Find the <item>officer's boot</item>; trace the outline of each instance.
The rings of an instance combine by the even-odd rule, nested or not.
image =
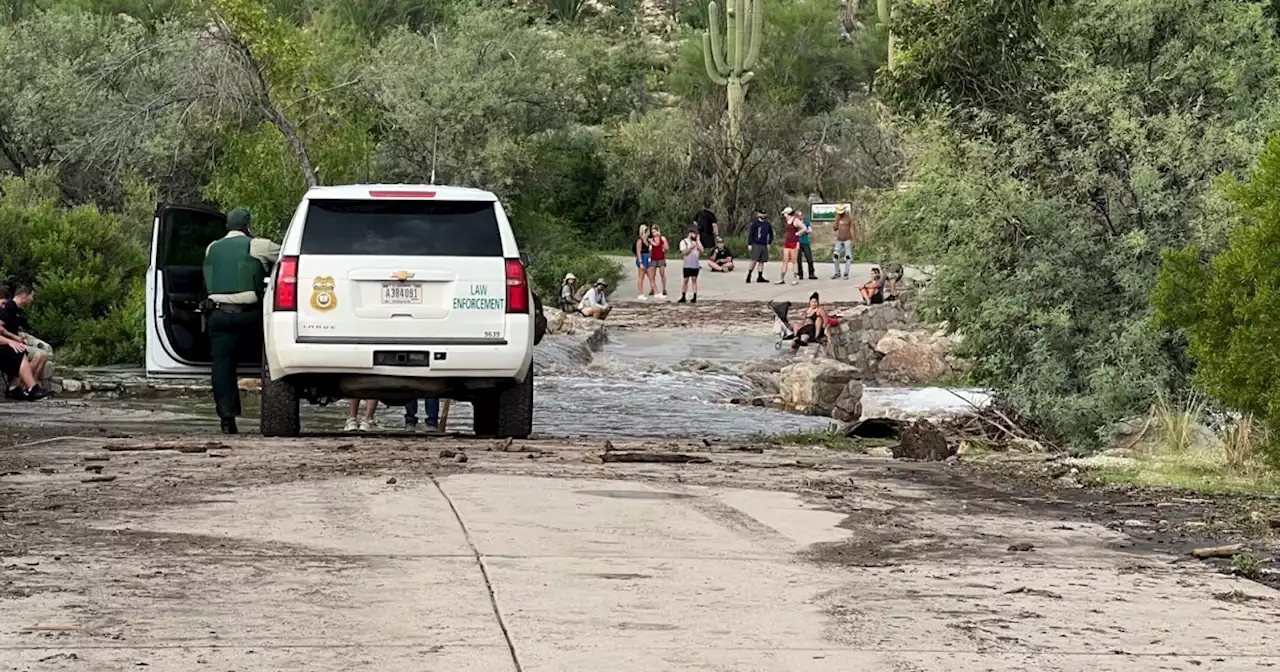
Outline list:
[[[233,417],[221,418],[221,431],[225,434],[238,434],[238,430],[234,416]]]

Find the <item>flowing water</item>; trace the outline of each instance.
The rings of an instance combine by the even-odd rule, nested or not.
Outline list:
[[[720,403],[727,399],[771,393],[741,372],[755,362],[777,357],[776,337],[765,333],[712,334],[686,331],[610,329],[608,341],[593,352],[580,337],[550,336],[535,349],[535,432],[542,436],[608,438],[701,438],[744,439],[760,433],[774,434],[826,429],[834,423],[830,418],[801,416],[768,408]],[[138,400],[115,402],[92,400],[55,400],[39,413],[47,423],[78,417],[91,407],[104,414],[103,421],[132,421],[139,413],[156,421],[206,424],[213,412],[204,398],[179,400]],[[961,390],[867,387],[863,395],[864,416],[918,417],[961,411],[987,401],[981,390]],[[347,404],[326,407],[303,406],[303,426],[306,431],[340,430]],[[470,432],[471,410],[469,403],[452,404],[448,422],[450,431]],[[381,407],[377,413],[383,430],[401,427],[403,409]],[[256,403],[250,401],[245,408],[247,417],[256,417]]]

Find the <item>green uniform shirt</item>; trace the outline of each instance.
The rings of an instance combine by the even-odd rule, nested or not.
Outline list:
[[[252,238],[240,231],[230,231],[226,236],[208,246],[203,268],[205,288],[209,298],[219,303],[234,304],[254,304],[260,301],[265,288],[264,283],[268,270],[278,259],[280,246],[264,238]]]

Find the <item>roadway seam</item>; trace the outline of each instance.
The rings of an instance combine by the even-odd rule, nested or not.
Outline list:
[[[459,525],[466,541],[479,568],[485,585],[491,607],[501,631],[511,658],[515,672],[524,672],[507,625],[498,605],[492,581],[482,555],[474,541],[454,502],[444,490],[434,475],[429,475],[430,481],[445,500]]]

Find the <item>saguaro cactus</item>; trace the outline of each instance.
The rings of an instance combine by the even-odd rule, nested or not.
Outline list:
[[[887,68],[892,71],[894,64],[894,38],[891,27],[892,5],[892,0],[877,0],[877,4],[878,16],[883,28],[888,32],[887,49]]]
[[[726,0],[726,16],[725,37],[721,36],[719,6],[713,1],[708,4],[709,30],[703,33],[704,61],[709,78],[717,84],[726,87],[729,125],[729,140],[732,147],[739,148],[741,139],[741,124],[745,87],[754,77],[752,69],[756,63],[760,49],[764,15],[763,0]]]

